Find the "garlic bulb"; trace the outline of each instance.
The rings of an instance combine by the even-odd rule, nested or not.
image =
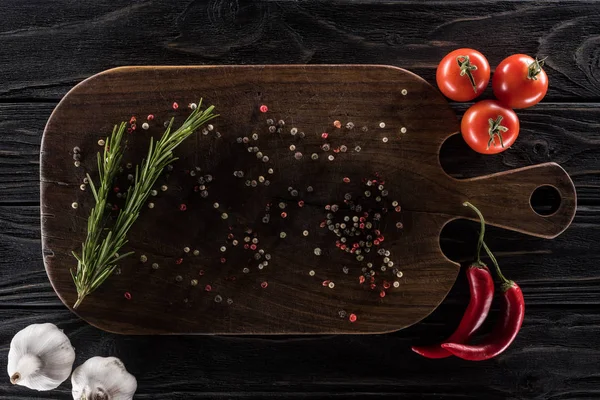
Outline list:
[[[137,388],[137,383],[136,378],[127,371],[124,365],[118,358],[112,357],[92,357],[83,364],[75,369],[71,378],[73,399],[78,400],[131,400]]]
[[[21,385],[39,391],[50,390],[56,388],[70,376],[75,358],[75,352],[67,336],[52,323],[31,325],[18,332],[12,339],[8,356],[8,363],[7,370],[12,384]]]

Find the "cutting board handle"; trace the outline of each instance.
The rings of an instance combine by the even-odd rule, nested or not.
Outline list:
[[[569,227],[574,217],[576,210],[576,192],[573,182],[565,170],[556,163],[546,163],[480,177],[457,181],[468,201],[478,207],[489,224],[524,233],[529,235],[551,239],[557,236]],[[531,199],[534,192],[540,188],[548,189],[557,193],[561,204],[549,215],[538,214],[531,205]],[[477,219],[472,210],[464,207],[462,214],[465,218]]]

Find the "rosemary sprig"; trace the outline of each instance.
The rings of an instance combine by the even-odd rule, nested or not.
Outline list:
[[[102,239],[103,228],[107,197],[122,159],[123,151],[121,144],[126,126],[124,121],[119,128],[115,127],[111,136],[107,138],[103,157],[98,153],[99,186],[98,191],[88,174],[88,180],[96,202],[90,213],[87,238],[82,245],[81,255],[72,252],[78,262],[76,271],[70,270],[79,296],[73,308],[78,308],[84,298],[94,291],[113,273],[117,266],[116,262],[134,253],[117,254],[127,242],[127,233],[136,220],[150,193],[152,187],[166,166],[178,159],[171,152],[197,129],[208,121],[216,117],[212,112],[215,107],[212,106],[200,112],[201,100],[198,106],[178,129],[172,132],[173,118],[160,139],[156,142],[151,138],[147,156],[136,169],[134,183],[125,194],[126,198],[125,205],[120,211],[114,225]]]

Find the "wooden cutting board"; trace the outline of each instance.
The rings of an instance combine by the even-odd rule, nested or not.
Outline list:
[[[472,218],[474,214],[461,204],[468,200],[480,208],[490,224],[544,238],[554,238],[569,226],[576,210],[576,196],[572,180],[558,164],[549,163],[467,180],[452,179],[440,167],[439,150],[444,141],[459,130],[458,119],[439,92],[418,76],[393,66],[310,66],[125,67],[107,71],[87,79],[69,92],[55,109],[44,131],[41,155],[42,237],[46,270],[56,293],[70,309],[77,297],[69,272],[76,264],[70,252],[79,250],[86,231],[86,220],[94,200],[89,190],[79,189],[86,172],[97,180],[96,154],[101,148],[97,141],[109,135],[113,125],[137,116],[136,130],[129,134],[123,173],[116,184],[122,192],[127,186],[128,164],[139,163],[147,149],[150,136],[160,137],[164,122],[173,116],[177,127],[190,112],[188,105],[201,97],[220,114],[210,128],[189,138],[176,152],[179,158],[156,185],[157,195],[149,200],[155,207],[145,209],[130,234],[127,249],[137,253],[120,263],[120,274],[114,274],[75,311],[78,316],[103,330],[131,334],[238,334],[377,333],[398,330],[422,320],[440,304],[455,281],[460,266],[446,258],[440,249],[439,236],[444,225],[455,218]],[[536,215],[529,202],[536,187],[553,186],[562,198],[557,211],[548,216]],[[81,167],[74,167],[73,147],[81,147]],[[342,249],[356,243],[365,259]],[[113,204],[121,204],[115,193]],[[150,129],[141,129],[146,120]]]

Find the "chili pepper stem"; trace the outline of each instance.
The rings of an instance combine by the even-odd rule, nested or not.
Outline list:
[[[484,241],[485,229],[485,221],[483,216],[479,209],[469,202],[464,202],[463,205],[469,207],[476,212],[480,220],[481,226],[480,234],[479,239],[477,251],[477,263],[482,264],[480,257],[480,252],[482,245],[491,260],[500,279],[502,283],[502,290],[505,291],[514,285],[514,282],[506,279],[502,273],[498,263],[494,255]]]
[[[485,234],[485,221],[483,216],[479,210],[475,206],[468,202],[463,202],[463,206],[469,207],[474,210],[477,214],[480,220],[480,232],[478,240],[476,255],[476,263],[479,265],[485,265],[481,260],[481,256],[480,256]]]
[[[505,278],[501,271],[498,263],[495,257],[485,242],[484,241],[483,245],[486,252],[490,258],[495,267],[495,269],[498,275],[502,282],[502,286],[504,292],[508,288],[513,286],[514,282],[509,280]]]

